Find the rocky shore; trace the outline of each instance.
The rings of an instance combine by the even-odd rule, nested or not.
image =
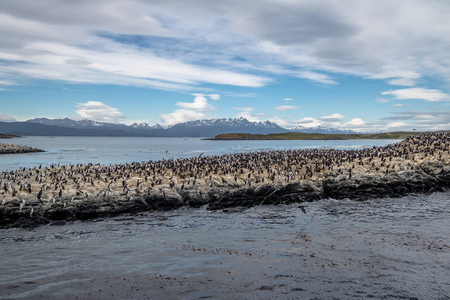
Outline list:
[[[432,133],[408,138],[401,142],[383,147],[347,151],[327,149],[298,150],[255,152],[206,157],[201,156],[188,159],[177,159],[105,166],[99,165],[55,165],[0,173],[0,227],[30,227],[46,224],[60,225],[72,221],[114,216],[122,214],[175,209],[183,206],[196,207],[206,206],[210,209],[225,209],[239,206],[248,207],[260,205],[299,203],[327,198],[363,200],[380,197],[398,197],[413,193],[428,193],[447,190],[450,186],[450,135],[446,133]]]
[[[44,152],[43,150],[26,146],[11,144],[0,143],[0,154],[10,154],[27,153],[40,152]]]

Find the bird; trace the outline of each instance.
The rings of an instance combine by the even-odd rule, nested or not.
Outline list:
[[[303,213],[306,214],[306,211],[305,206],[301,205],[297,207],[300,208]]]
[[[26,201],[24,198],[20,204],[19,209],[21,212],[23,208],[26,202]]]

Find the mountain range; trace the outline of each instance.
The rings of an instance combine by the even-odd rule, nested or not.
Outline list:
[[[37,118],[21,122],[0,122],[0,132],[3,133],[27,136],[121,136],[150,137],[154,136],[177,137],[211,137],[215,135],[226,133],[243,133],[260,134],[279,133],[291,131],[296,132],[333,133],[355,133],[351,131],[334,129],[325,127],[309,128],[294,128],[290,130],[281,127],[275,123],[270,121],[260,122],[251,122],[244,118],[228,119],[218,119],[190,121],[165,127],[158,124],[154,125],[150,125],[146,123],[128,125],[99,122],[91,120],[74,120],[66,118],[60,119]]]

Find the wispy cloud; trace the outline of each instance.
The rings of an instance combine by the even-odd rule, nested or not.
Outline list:
[[[250,112],[256,109],[252,107],[233,107],[233,109],[246,112]]]
[[[344,116],[338,113],[335,113],[328,116],[324,116],[320,118],[321,121],[330,123],[339,122],[342,118],[343,120]]]
[[[450,100],[450,95],[447,94],[439,90],[435,89],[413,88],[409,88],[407,89],[403,89],[393,90],[382,92],[382,95],[390,95],[394,96],[396,100],[416,99],[428,101],[433,102],[442,101],[446,101]]]
[[[425,75],[450,79],[450,70],[447,50],[450,46],[450,36],[447,24],[450,15],[447,3],[436,0],[422,1],[418,0],[408,1],[407,9],[404,1],[364,1],[355,5],[354,1],[281,1],[269,0],[251,7],[251,19],[242,15],[250,10],[246,1],[229,0],[220,2],[202,2],[195,5],[181,0],[148,2],[135,0],[123,2],[100,0],[94,2],[56,2],[52,0],[30,1],[3,1],[0,23],[1,46],[0,56],[7,59],[1,66],[9,69],[2,80],[10,81],[17,78],[63,80],[69,82],[80,82],[134,85],[162,89],[191,89],[207,83],[253,87],[261,87],[270,82],[269,76],[281,74],[327,84],[337,84],[334,74],[347,74],[370,78],[386,79],[392,85],[413,86],[418,79]],[[349,6],[353,11],[354,18],[348,18]]]
[[[284,112],[290,110],[297,110],[300,108],[297,106],[293,106],[285,105],[281,105],[283,106],[278,106],[274,108],[280,112]]]
[[[390,101],[384,98],[378,98],[374,101],[376,102],[381,103],[389,103]]]
[[[308,71],[305,71],[301,72],[296,75],[297,77],[306,79],[321,83],[326,84],[337,84],[337,82],[331,79],[330,78],[328,75],[320,73]]]

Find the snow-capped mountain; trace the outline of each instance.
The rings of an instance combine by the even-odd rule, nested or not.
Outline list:
[[[128,127],[127,125],[102,122],[95,121],[86,119],[80,120],[73,120],[68,118],[60,119],[36,118],[25,121],[31,123],[36,123],[46,125],[73,128],[123,128]]]
[[[311,133],[332,134],[353,134],[357,133],[357,132],[350,130],[332,128],[328,127],[319,126],[313,127],[309,127],[298,126],[289,128],[286,129],[292,132]]]
[[[278,130],[282,128],[275,123],[269,121],[261,122],[249,122],[246,118],[240,117],[242,118],[238,118],[232,119],[233,118],[211,119],[197,120],[180,123],[171,126],[173,127],[177,126],[188,127],[212,126],[223,126],[240,128],[247,127],[251,128],[256,127],[261,128],[274,129]]]
[[[71,135],[81,136],[85,135],[90,136],[189,136],[210,137],[224,133],[241,133],[262,134],[287,132],[287,130],[270,121],[262,122],[251,122],[244,118],[230,119],[221,119],[199,120],[185,122],[166,127],[159,125],[150,125],[146,123],[139,124],[135,123],[131,125],[107,123],[88,120],[55,119],[38,118],[22,122],[16,122],[9,125],[0,124],[0,128],[6,126],[9,128],[7,132],[15,133],[23,135]],[[16,131],[12,128],[21,128]]]
[[[258,134],[279,133],[288,131],[279,126],[275,123],[269,121],[263,122],[251,122],[244,118],[231,119],[227,119],[199,120],[176,124],[165,130],[170,135],[193,136],[211,136],[226,133],[247,133]]]
[[[159,124],[151,125],[147,123],[134,123],[128,126],[130,127],[140,129],[156,129],[160,130],[161,129],[165,129],[169,127],[164,127]]]
[[[60,119],[37,118],[29,120],[25,122],[19,122],[8,124],[1,124],[0,128],[2,127],[9,128],[7,133],[23,135],[72,135],[81,136],[85,135],[90,136],[191,136],[210,137],[224,133],[242,133],[259,134],[280,133],[289,131],[294,132],[315,133],[342,134],[357,133],[353,131],[320,126],[316,127],[305,127],[299,126],[291,128],[283,128],[273,122],[268,121],[262,122],[252,122],[242,117],[233,119],[231,118],[195,120],[168,126],[161,126],[160,124],[152,125],[145,123],[135,123],[131,125],[108,123],[84,119],[85,120],[73,120],[68,118]],[[14,130],[15,127],[20,129]]]

